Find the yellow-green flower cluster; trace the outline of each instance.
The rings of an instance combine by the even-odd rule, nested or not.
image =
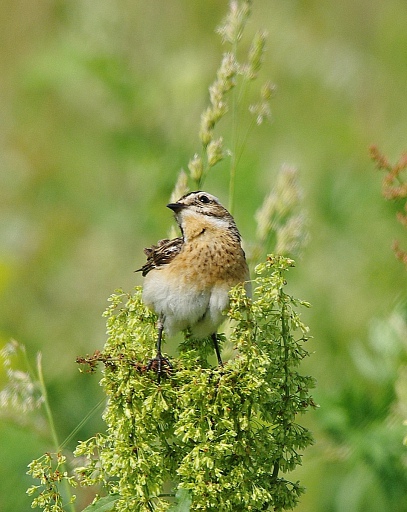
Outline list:
[[[218,69],[216,79],[209,89],[210,99],[210,105],[203,113],[201,117],[200,134],[202,145],[206,148],[213,139],[213,131],[216,124],[226,113],[228,109],[225,97],[226,93],[230,91],[236,84],[235,78],[238,70],[238,66],[234,54],[229,52],[224,54],[220,68]]]
[[[248,79],[253,80],[257,77],[257,74],[260,69],[262,64],[267,34],[265,31],[260,31],[256,33],[254,38],[249,51],[248,62],[246,69],[246,75]]]
[[[299,451],[312,443],[312,436],[308,430],[297,423],[297,416],[315,405],[309,393],[314,380],[298,373],[299,362],[308,355],[304,347],[308,333],[295,308],[308,305],[285,294],[286,274],[294,265],[294,261],[274,255],[256,267],[253,298],[248,297],[243,287],[239,286],[231,290],[229,316],[232,321],[229,342],[233,344],[237,356],[222,367],[212,368],[207,359],[212,340],[195,340],[188,336],[180,346],[180,356],[171,358],[173,369],[158,385],[155,372],[147,370],[146,362],[154,353],[154,326],[156,318],[142,304],[140,287],[129,297],[122,293],[112,296],[107,322],[109,338],[100,357],[105,365],[102,385],[108,398],[104,419],[107,425],[106,433],[79,444],[76,454],[89,461],[76,471],[82,485],[102,484],[111,496],[108,504],[121,512],[144,512],[169,510],[168,481],[172,487],[170,494],[178,503],[182,500],[190,506],[189,510],[218,510],[232,512],[237,510],[280,511],[294,507],[304,489],[298,483],[289,481],[286,475],[302,462]]]

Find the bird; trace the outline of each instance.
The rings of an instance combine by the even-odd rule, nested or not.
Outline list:
[[[201,339],[211,336],[219,365],[223,367],[217,336],[217,329],[223,321],[229,304],[229,290],[241,282],[250,294],[249,270],[241,243],[241,237],[233,217],[214,195],[201,191],[194,191],[184,195],[175,202],[166,205],[172,210],[182,235],[173,239],[163,239],[148,248],[144,249],[147,261],[139,270],[144,278],[142,297],[145,304],[158,315],[157,329],[158,333],[156,346],[158,355],[148,363],[148,368],[157,371],[159,380],[161,374],[172,368],[169,360],[162,355],[161,349],[163,330],[169,337],[188,328],[193,337]]]

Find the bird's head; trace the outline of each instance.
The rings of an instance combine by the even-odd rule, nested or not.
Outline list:
[[[221,204],[218,198],[206,192],[200,191],[195,191],[182,196],[177,202],[168,204],[167,207],[174,211],[176,219],[184,236],[188,237],[189,233],[208,230],[210,232],[217,229],[231,230],[238,232],[233,218],[226,208]]]

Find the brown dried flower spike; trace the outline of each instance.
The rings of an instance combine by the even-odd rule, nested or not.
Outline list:
[[[397,162],[393,166],[389,161],[386,156],[381,153],[376,146],[370,146],[370,154],[378,169],[385,172],[382,184],[382,193],[385,198],[389,200],[400,200],[404,201],[404,206],[403,211],[397,212],[396,217],[403,226],[407,228],[407,178],[406,174],[407,170],[407,152],[403,153]],[[393,241],[393,249],[397,258],[407,267],[407,252],[401,249],[398,241]]]

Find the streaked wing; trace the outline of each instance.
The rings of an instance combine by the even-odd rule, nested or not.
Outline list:
[[[136,271],[141,271],[143,276],[146,276],[150,270],[154,269],[171,262],[175,256],[177,256],[181,250],[183,243],[183,239],[181,237],[170,240],[168,239],[159,240],[157,244],[149,248],[145,248],[144,251],[147,257],[147,262],[139,269]]]

